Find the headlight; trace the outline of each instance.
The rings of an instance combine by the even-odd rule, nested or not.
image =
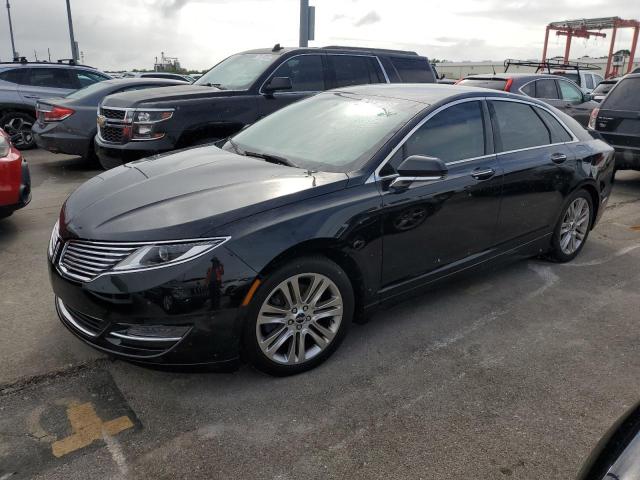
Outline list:
[[[173,110],[136,110],[133,115],[133,119],[132,140],[153,140],[162,138],[165,134],[165,132],[159,130],[158,124],[171,118],[173,114]]]
[[[48,247],[48,255],[49,259],[53,259],[55,255],[59,242],[59,219],[54,225],[51,234]]]
[[[113,269],[115,271],[123,271],[158,268],[183,263],[205,254],[226,242],[229,237],[223,237],[219,238],[212,238],[199,241],[191,241],[146,245],[139,248],[126,258],[117,264]]]

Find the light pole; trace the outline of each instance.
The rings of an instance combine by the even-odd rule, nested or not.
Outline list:
[[[309,0],[300,0],[300,22],[299,45],[301,47],[307,47],[309,38]]]
[[[79,58],[78,53],[77,43],[75,42],[73,28],[72,17],[71,13],[70,0],[66,0],[67,12],[68,18],[69,32],[71,48],[71,53],[73,60],[77,62]]]
[[[7,0],[6,5],[8,15],[9,27],[11,42],[13,59],[17,59],[18,55],[18,53],[15,48],[14,38],[13,33],[11,16],[10,9],[10,5],[9,0]]]

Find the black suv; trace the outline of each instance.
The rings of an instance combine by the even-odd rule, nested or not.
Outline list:
[[[593,110],[589,124],[589,128],[598,132],[616,150],[616,169],[627,169],[640,170],[640,73],[626,75],[612,88],[599,107]]]
[[[216,65],[193,84],[124,93],[107,97],[100,107],[98,115],[99,130],[95,140],[96,151],[103,167],[109,168],[153,154],[193,145],[212,142],[229,136],[259,119],[293,102],[328,89],[356,85],[382,83],[435,83],[435,75],[428,59],[413,52],[333,46],[321,48],[282,48],[278,44],[272,49],[258,49],[235,54]]]
[[[35,120],[35,108],[38,100],[53,97],[63,97],[73,91],[110,78],[109,76],[92,67],[76,64],[72,61],[54,63],[50,62],[28,62],[24,59],[21,61],[4,63],[0,63],[0,128],[4,129],[10,136],[13,143],[17,148],[22,150],[34,147],[35,143],[31,130]]]

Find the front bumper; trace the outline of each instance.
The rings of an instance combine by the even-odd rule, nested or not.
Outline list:
[[[0,215],[8,214],[27,205],[31,200],[31,184],[30,171],[27,163],[18,150],[12,147],[8,157],[0,159],[0,183],[4,187],[0,193]]]
[[[35,140],[38,147],[53,153],[61,153],[86,157],[91,156],[92,141],[95,134],[95,129],[89,132],[85,135],[80,135],[71,131],[65,127],[63,122],[50,123],[43,126],[37,121],[32,128],[32,132]]]
[[[84,342],[97,349],[122,358],[139,363],[170,365],[194,365],[227,364],[238,360],[244,312],[241,303],[256,273],[223,247],[180,267],[169,267],[153,271],[145,271],[114,275],[105,275],[85,284],[65,278],[54,264],[49,260],[50,279],[56,299],[56,310],[63,325]]]

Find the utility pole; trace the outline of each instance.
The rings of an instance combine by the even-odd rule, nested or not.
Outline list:
[[[302,47],[308,47],[308,40],[314,40],[315,34],[315,7],[309,5],[309,0],[300,0],[300,23],[299,46]]]
[[[13,59],[17,59],[18,55],[18,53],[15,48],[14,38],[13,33],[11,16],[10,11],[10,5],[9,0],[6,1],[6,6],[8,15],[9,27],[11,42]]]
[[[78,47],[76,41],[75,43],[74,35],[72,19],[70,3],[70,0],[66,0],[67,11],[68,19],[69,30],[71,49],[71,53],[73,60],[77,62],[79,60],[78,53]]]

